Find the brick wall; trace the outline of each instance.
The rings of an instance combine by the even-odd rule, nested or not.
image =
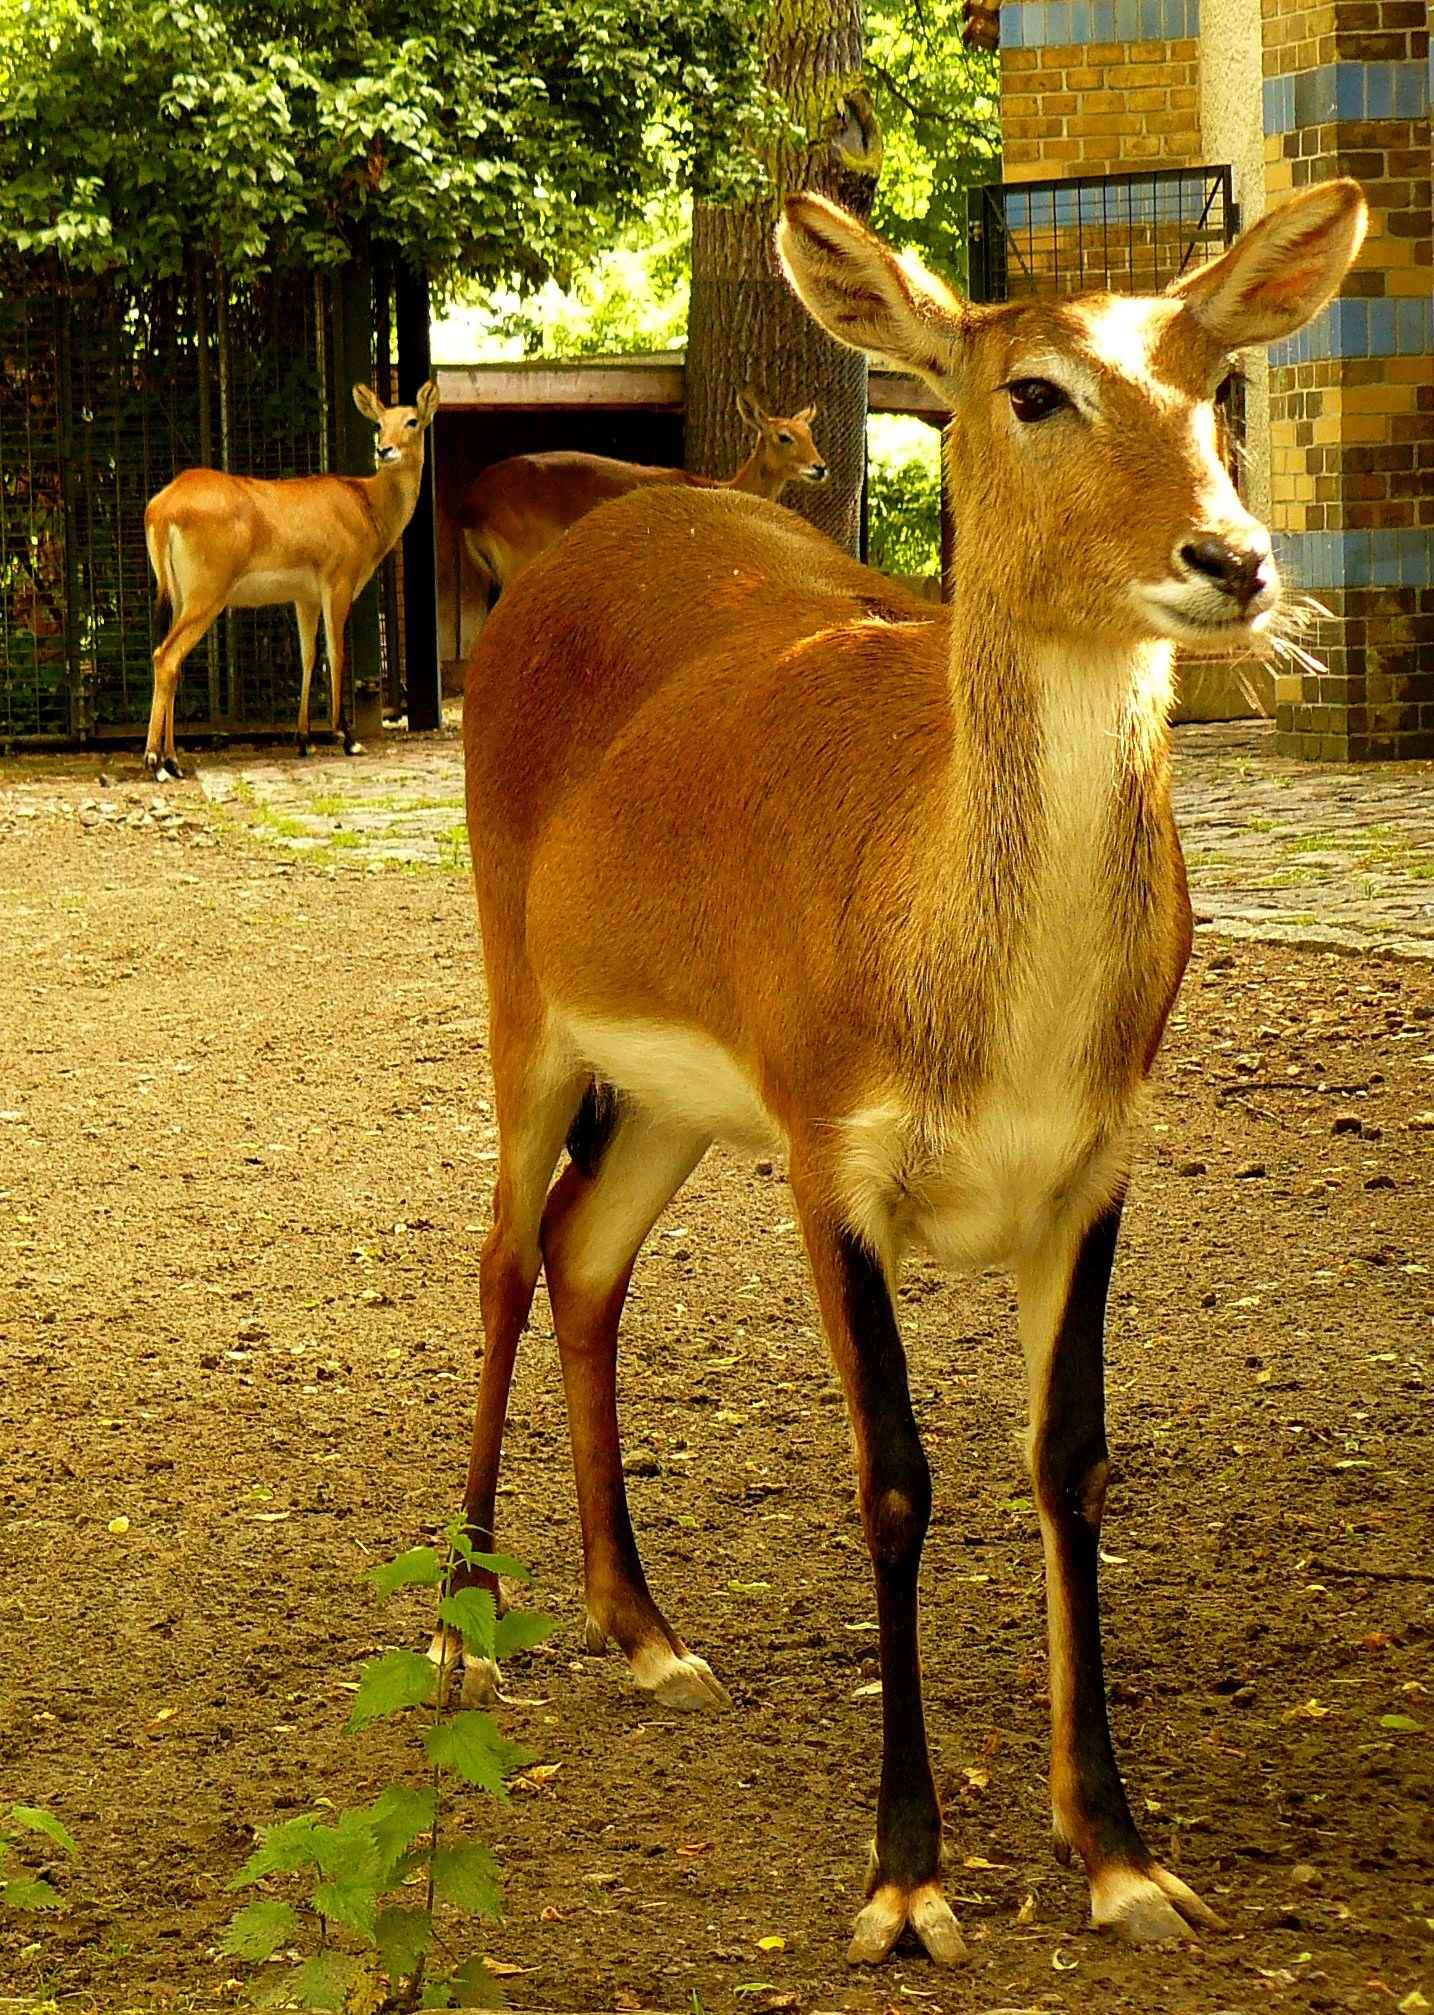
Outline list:
[[[1003,172],[1007,181],[1110,173],[1143,166],[1190,165],[1200,161],[1197,41],[1185,35],[1177,39],[1001,49]],[[1003,13],[1035,13],[1034,7],[1006,8]]]
[[[1266,185],[1271,202],[1330,175],[1351,174],[1362,182],[1371,206],[1370,238],[1340,297],[1317,323],[1270,353],[1271,524],[1287,575],[1310,589],[1333,613],[1315,632],[1314,647],[1328,669],[1281,674],[1276,691],[1278,732],[1289,753],[1340,759],[1434,754],[1434,213],[1431,209],[1429,13],[1424,0],[1262,0]]]

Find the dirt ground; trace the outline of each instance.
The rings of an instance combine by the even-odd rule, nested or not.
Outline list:
[[[1159,1070],[1159,1096],[1135,1180],[1113,1303],[1109,1414],[1119,1473],[1105,1531],[1108,1666],[1118,1747],[1149,1841],[1232,1925],[1196,1946],[1131,1955],[1084,1931],[1085,1887],[1047,1848],[1045,1663],[1039,1548],[1018,1448],[1021,1373],[1008,1288],[912,1270],[901,1305],[938,1500],[924,1571],[926,1697],[971,1965],[947,1975],[905,1949],[877,1976],[843,1964],[873,1814],[879,1738],[873,1605],[838,1394],[816,1331],[781,1170],[714,1153],[667,1216],[638,1272],[621,1370],[634,1516],[658,1599],[733,1691],[736,1713],[706,1722],[658,1718],[627,1685],[622,1665],[580,1653],[576,1523],[555,1349],[541,1297],[515,1388],[500,1539],[534,1566],[533,1602],[561,1620],[553,1641],[509,1670],[504,1726],[555,1769],[500,1808],[474,1795],[467,1819],[493,1834],[507,1875],[507,1919],[487,1941],[518,2009],[762,2009],[984,2011],[1425,2010],[1434,1999],[1433,1419],[1430,1404],[1431,967],[1202,935]],[[0,765],[0,1795],[53,1806],[80,1840],[65,1915],[0,1934],[0,1990],[106,2009],[233,2004],[240,1991],[216,1942],[253,1829],[313,1805],[368,1797],[408,1760],[401,1733],[342,1734],[359,1665],[379,1648],[426,1642],[424,1597],[377,1603],[364,1568],[434,1532],[460,1487],[477,1359],[477,1261],[493,1164],[479,967],[462,861],[390,873],[282,852],[182,785],[178,824],[81,821],[95,764]],[[5,819],[5,791],[40,775],[51,810]]]

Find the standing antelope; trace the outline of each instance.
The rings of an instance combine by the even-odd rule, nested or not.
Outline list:
[[[1174,644],[1243,649],[1269,630],[1281,596],[1267,533],[1241,506],[1217,454],[1213,397],[1240,347],[1288,337],[1331,296],[1359,247],[1367,213],[1354,182],[1309,188],[1167,294],[970,307],[820,198],[789,200],[778,243],[790,284],[832,337],[923,375],[953,411],[949,473],[957,520],[954,606],[910,605],[795,517],[738,494],[687,491],[616,501],[578,526],[503,599],[471,667],[466,726],[469,823],[490,997],[500,1162],[480,1281],[486,1342],[465,1508],[472,1531],[491,1545],[499,1448],[517,1341],[544,1266],[567,1397],[582,1527],[588,1646],[616,1639],[641,1687],[672,1707],[716,1707],[723,1689],[666,1622],[647,1587],[625,1499],[614,1389],[619,1319],[635,1259],[655,1220],[715,1138],[783,1145],[821,1314],[849,1406],[879,1615],[884,1751],[868,1900],[857,1918],[851,1958],[880,1961],[909,1924],[934,1959],[956,1961],[964,1946],[941,1886],[941,1818],[923,1722],[916,1585],[932,1495],[891,1299],[904,1253],[916,1241],[956,1268],[1012,1270],[1028,1381],[1030,1458],[1047,1574],[1055,1847],[1085,1862],[1094,1923],[1143,1942],[1220,1920],[1146,1849],[1121,1784],[1107,1724],[1097,1594],[1099,1532],[1108,1474],[1103,1395],[1104,1308],[1143,1091],[1189,954],[1192,918],[1169,796],[1167,723]],[[566,1135],[572,1159],[547,1193]]]
[[[356,407],[378,427],[374,477],[309,476],[277,481],[236,476],[203,467],[185,471],[149,501],[145,514],[146,545],[158,585],[158,600],[172,609],[171,627],[154,654],[155,679],[145,761],[156,780],[182,776],[175,749],[174,707],[182,662],[225,608],[294,603],[302,660],[297,753],[309,754],[309,697],[322,613],[332,689],[332,723],[349,756],[363,753],[351,730],[343,691],[344,629],[352,603],[401,536],[417,504],[424,456],[424,435],[438,407],[438,387],[430,380],[419,390],[415,405],[385,408],[366,383],[352,387]]]
[[[721,483],[682,470],[636,464],[601,456],[572,452],[545,452],[513,457],[489,466],[468,486],[459,512],[467,553],[489,601],[504,589],[572,525],[600,504],[642,487],[726,488],[774,500],[795,480],[819,485],[829,481],[829,469],[811,434],[814,403],[789,419],[770,416],[750,389],[737,394],[736,406],[741,418],[757,437],[752,453],[730,478]],[[481,633],[486,607],[477,624]]]

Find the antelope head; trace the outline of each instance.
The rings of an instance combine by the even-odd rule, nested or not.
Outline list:
[[[1242,505],[1218,452],[1214,400],[1245,347],[1283,339],[1307,323],[1334,293],[1358,251],[1366,228],[1366,203],[1356,182],[1339,179],[1310,188],[1263,218],[1224,255],[1154,297],[1099,295],[991,306],[967,304],[911,260],[899,257],[846,213],[817,196],[791,197],[778,228],[778,251],[790,281],[815,319],[833,338],[924,377],[951,409],[950,480],[956,517],[958,578],[980,586],[1031,627],[1054,637],[1164,640],[1216,650],[1246,648],[1269,627],[1282,593],[1267,531]]]

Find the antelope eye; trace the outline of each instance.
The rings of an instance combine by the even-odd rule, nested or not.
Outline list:
[[[1013,413],[1019,422],[1030,424],[1044,420],[1071,403],[1065,392],[1052,382],[1036,378],[1024,378],[1009,382],[1004,388],[1008,393]]]
[[[417,418],[410,418],[404,423],[408,429],[416,429],[418,425]]]
[[[794,438],[790,432],[782,431],[778,433],[777,438],[780,444],[791,444]]]

